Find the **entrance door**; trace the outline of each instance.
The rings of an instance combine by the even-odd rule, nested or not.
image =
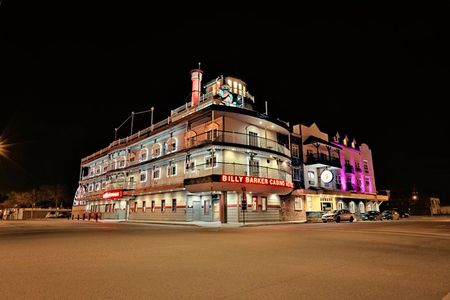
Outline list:
[[[193,201],[193,221],[197,221],[201,220],[201,202],[199,201]]]

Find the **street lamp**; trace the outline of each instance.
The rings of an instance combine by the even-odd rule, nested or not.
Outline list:
[[[7,139],[1,135],[0,136],[0,157],[3,157],[8,158],[9,152],[8,148],[12,145],[7,143]]]

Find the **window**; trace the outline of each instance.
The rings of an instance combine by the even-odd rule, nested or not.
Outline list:
[[[257,196],[253,196],[252,199],[252,211],[256,211],[258,206],[258,198]]]
[[[143,203],[142,206],[143,213],[144,212],[146,212],[146,201],[141,202]]]
[[[309,149],[307,151],[307,156],[313,156],[313,151]]]
[[[192,172],[195,168],[195,160],[191,160],[191,156],[189,153],[186,157],[186,170],[191,170]]]
[[[135,202],[134,203],[133,211],[136,212],[137,212],[137,204],[139,203]]]
[[[108,165],[107,164],[103,166],[103,173],[107,172],[108,170]]]
[[[349,209],[351,213],[355,213],[356,210],[355,205],[355,204],[352,200],[349,204]]]
[[[142,162],[142,161],[146,161],[148,158],[148,150],[147,148],[143,148],[142,150],[141,148],[139,160]]]
[[[161,200],[161,212],[165,212],[165,200]]]
[[[177,150],[177,139],[173,137],[171,137],[171,139],[170,137],[166,143],[167,154],[168,153],[173,152]]]
[[[142,182],[146,182],[147,180],[147,171],[144,171],[140,173],[140,181]]]
[[[106,189],[106,185],[107,183],[108,182],[104,181],[102,183],[102,189]]]
[[[196,143],[196,133],[194,131],[190,131],[186,133],[186,143],[187,147],[191,147],[195,145]]]
[[[101,168],[99,165],[96,169],[96,174],[100,174],[101,170]]]
[[[365,173],[369,173],[369,169],[368,162],[367,160],[364,160],[364,171]]]
[[[255,132],[249,131],[249,136],[248,134],[249,140],[249,144],[250,146],[254,146],[257,147],[258,145],[258,134]]]
[[[214,128],[214,129],[207,131],[207,140],[215,140],[217,138],[218,134],[218,129]]]
[[[315,173],[312,171],[308,171],[308,178],[311,179],[315,179]]]
[[[91,184],[89,186],[89,190],[88,188],[89,192],[92,192],[94,190],[94,186],[95,185]]]
[[[293,157],[298,158],[299,156],[299,146],[296,144],[292,144],[291,148],[292,154]]]
[[[259,176],[259,160],[256,160],[252,158],[249,161],[249,175],[252,176]]]
[[[368,177],[366,177],[365,180],[366,191],[369,190],[370,186],[370,178]]]
[[[204,214],[209,214],[210,210],[210,202],[212,201],[208,200],[205,200],[204,203]]]
[[[299,211],[303,210],[303,202],[301,197],[295,197],[294,202],[294,210]]]
[[[338,204],[338,209],[340,210],[344,209],[344,203],[341,201],[339,201]]]
[[[152,200],[151,203],[151,212],[154,212],[155,210],[155,200]]]
[[[96,183],[95,185],[95,189],[96,191],[100,190],[100,183]]]
[[[177,200],[176,199],[172,199],[172,212],[176,212],[177,204]]]
[[[301,179],[300,174],[300,168],[298,167],[294,167],[292,168],[293,174],[293,180],[298,181],[302,180]]]
[[[124,168],[125,166],[125,158],[121,158],[123,159],[120,159],[119,164],[119,168]]]
[[[312,211],[313,206],[312,203],[312,197],[310,196],[306,196],[307,209],[308,211]]]
[[[152,157],[155,158],[160,156],[161,154],[161,145],[159,143],[155,143],[152,148]]]
[[[171,161],[172,162],[169,162],[167,169],[167,175],[168,177],[173,176],[177,175],[176,174],[176,163]]]
[[[262,208],[261,206],[262,211],[267,211],[267,197],[263,196],[262,198],[261,196],[261,200]]]
[[[154,167],[153,168],[153,179],[155,180],[160,178],[160,170],[162,169]]]
[[[213,156],[206,156],[206,158],[205,162],[206,168],[216,167],[217,163],[217,161],[216,156],[212,157]]]

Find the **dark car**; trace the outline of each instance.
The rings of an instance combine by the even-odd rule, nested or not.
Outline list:
[[[383,219],[388,220],[398,220],[400,219],[400,215],[397,211],[393,209],[389,209],[382,212],[382,215]]]
[[[394,208],[390,209],[393,210],[397,211],[401,219],[402,218],[407,218],[411,215],[409,213],[404,211],[400,209]]]
[[[369,220],[373,221],[380,220],[380,222],[383,218],[382,214],[378,211],[368,211],[365,213],[361,214],[361,219],[364,220]]]

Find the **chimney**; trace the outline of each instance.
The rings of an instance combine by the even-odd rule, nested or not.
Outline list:
[[[203,71],[199,69],[195,69],[191,71],[192,88],[191,99],[191,107],[195,107],[198,106],[200,100],[201,90],[201,84]]]

